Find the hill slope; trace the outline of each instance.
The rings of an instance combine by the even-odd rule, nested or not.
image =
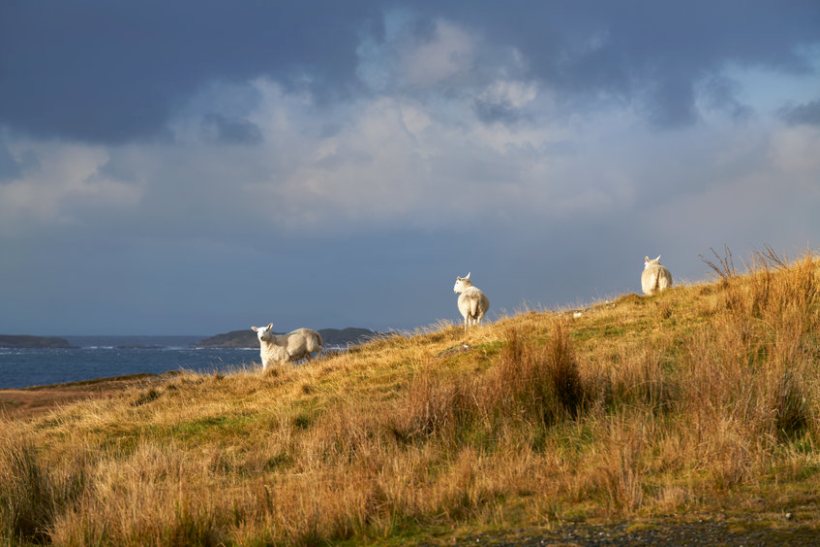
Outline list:
[[[265,376],[250,371],[221,376],[183,374],[142,389],[128,389],[110,399],[71,404],[46,416],[0,423],[0,499],[0,537],[73,544],[304,543],[345,540],[432,540],[489,529],[555,526],[565,522],[650,518],[666,515],[790,515],[794,518],[769,523],[773,528],[817,525],[819,519],[820,463],[816,444],[820,438],[820,296],[816,263],[808,258],[785,269],[772,262],[747,276],[726,275],[720,283],[676,287],[651,299],[630,295],[588,308],[578,319],[561,312],[528,312],[468,332],[449,325],[410,337],[389,336],[301,367],[282,367]]]

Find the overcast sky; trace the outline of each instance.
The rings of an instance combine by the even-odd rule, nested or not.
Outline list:
[[[210,334],[273,321],[277,329],[334,327],[411,328],[459,318],[452,288],[456,276],[468,273],[490,298],[494,315],[530,308],[568,306],[638,290],[644,255],[660,255],[677,280],[702,280],[710,273],[699,257],[728,244],[738,261],[766,244],[794,258],[820,243],[820,2],[808,1],[439,1],[70,1],[6,0],[0,3],[0,332],[40,334]]]

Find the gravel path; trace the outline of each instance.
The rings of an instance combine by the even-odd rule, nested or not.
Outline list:
[[[655,521],[637,526],[631,523],[623,523],[603,525],[579,524],[570,524],[551,530],[536,531],[524,530],[498,533],[492,532],[459,538],[449,544],[455,545],[522,546],[622,546],[645,545],[702,546],[820,546],[820,531],[812,525],[788,522],[774,527],[766,527],[753,523],[702,520],[690,522]]]

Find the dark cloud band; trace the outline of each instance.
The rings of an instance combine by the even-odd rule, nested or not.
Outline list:
[[[160,135],[178,105],[210,81],[237,81],[267,75],[284,85],[307,85],[320,100],[344,99],[357,90],[357,51],[363,34],[384,36],[384,3],[372,1],[227,2],[201,1],[112,3],[107,1],[35,2],[3,2],[0,6],[0,125],[28,134],[113,144]],[[744,1],[667,3],[592,1],[568,3],[518,0],[509,2],[416,2],[392,5],[418,14],[412,31],[422,36],[431,32],[431,22],[441,17],[475,31],[485,39],[516,48],[524,56],[531,77],[548,83],[566,101],[605,96],[642,105],[649,119],[660,126],[684,126],[696,119],[693,87],[730,63],[764,66],[793,73],[812,69],[799,52],[800,46],[820,43],[820,5],[815,1]],[[251,128],[222,123],[217,132],[227,140],[247,142],[256,138]],[[509,118],[509,113],[497,105],[477,105],[487,119]],[[724,102],[737,110],[737,101],[729,97]]]

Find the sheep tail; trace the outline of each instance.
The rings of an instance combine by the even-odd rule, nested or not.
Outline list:
[[[477,318],[481,305],[480,301],[480,297],[478,298],[472,298],[470,302],[470,314],[471,318]]]

